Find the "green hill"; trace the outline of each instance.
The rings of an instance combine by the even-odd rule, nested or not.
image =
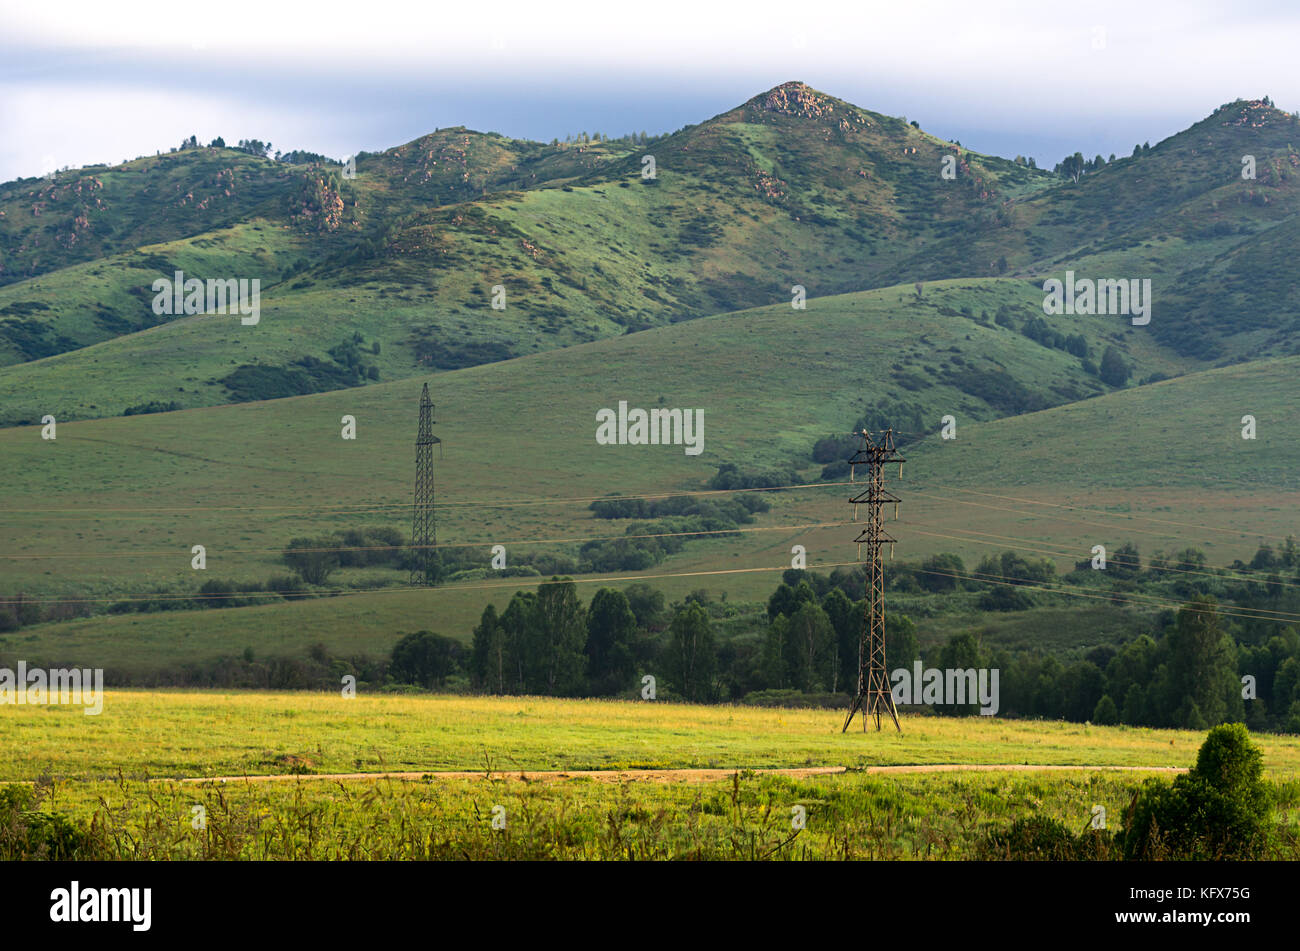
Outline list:
[[[810,481],[821,473],[812,446],[877,407],[915,416],[931,434],[907,446],[900,558],[956,550],[971,562],[1007,547],[1042,548],[1065,567],[1095,544],[1206,548],[1216,565],[1250,554],[1261,538],[1290,533],[1298,449],[1283,431],[1297,358],[1267,360],[1105,394],[1075,357],[1009,329],[967,318],[959,308],[995,307],[1035,294],[1024,282],[987,280],[934,284],[920,300],[898,287],[811,302],[805,313],[777,305],[428,377],[437,401],[439,540],[477,552],[486,570],[492,544],[505,543],[512,566],[536,549],[574,552],[584,540],[617,537],[626,525],[593,517],[586,502],[595,497],[700,490],[723,463]],[[56,442],[42,441],[37,426],[0,430],[5,578],[11,591],[56,599],[85,599],[84,608],[100,612],[116,601],[164,593],[193,594],[201,580],[220,579],[240,590],[287,571],[278,554],[292,538],[377,525],[406,534],[418,379],[267,402],[60,424]],[[2,648],[62,661],[100,650],[136,669],[219,656],[251,646],[261,652],[322,642],[332,650],[384,651],[402,631],[428,627],[464,637],[484,603],[536,582],[523,578],[471,580],[432,590],[404,590],[405,572],[381,567],[344,569],[330,580],[354,596],[212,610],[100,617],[43,624],[5,636]],[[647,576],[678,597],[701,585],[743,599],[765,597],[795,543],[806,546],[810,565],[853,562],[843,486],[772,494],[773,509],[741,535],[696,541],[649,570],[598,573],[625,579]],[[676,446],[598,446],[596,411],[623,400],[634,406],[704,409],[704,452],[692,457]],[[1018,381],[1023,399],[1056,407],[1007,417],[1005,381]],[[1081,318],[1095,346],[1114,333],[1113,318]],[[1239,418],[1249,411],[1261,422],[1258,441],[1241,441]],[[958,421],[958,438],[947,442],[932,432],[946,413]],[[357,442],[339,438],[343,415],[357,417]],[[194,544],[208,549],[205,574],[189,567]],[[734,569],[741,574],[687,575]],[[1242,463],[1225,475],[1222,461]]]
[[[56,410],[66,419],[113,415],[138,406],[194,406],[315,392],[491,362],[708,315],[790,300],[796,284],[812,299],[888,285],[1005,273],[1041,282],[1070,268],[1083,276],[1152,278],[1156,317],[1146,330],[1172,362],[1188,368],[1295,351],[1294,284],[1283,263],[1296,229],[1296,119],[1260,102],[1234,102],[1154,148],[1090,171],[1078,183],[936,139],[906,122],[852,106],[798,83],[786,83],[712,119],[644,145],[627,141],[542,145],[454,127],[358,160],[353,180],[331,164],[286,165],[227,149],[190,149],[54,182],[12,183],[0,190],[0,251],[9,275],[41,274],[0,288],[0,359],[15,365],[0,371],[0,422],[19,423]],[[177,270],[203,278],[247,275],[262,280],[264,320],[252,328],[226,318],[159,318],[149,307],[151,281]],[[102,179],[87,236],[67,248],[56,239],[83,210],[94,176]],[[92,391],[104,364],[149,369],[113,380],[111,395]],[[1257,157],[1257,179],[1242,181],[1240,155]],[[655,159],[655,178],[642,177],[646,155]],[[361,348],[368,357],[331,354]],[[32,218],[43,194],[49,209]]]

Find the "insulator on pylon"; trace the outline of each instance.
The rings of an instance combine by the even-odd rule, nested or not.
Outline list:
[[[899,503],[895,502],[895,510],[894,519],[898,521],[899,513]]]
[[[890,553],[890,558],[892,562],[894,555],[894,546],[895,545],[891,544]]]

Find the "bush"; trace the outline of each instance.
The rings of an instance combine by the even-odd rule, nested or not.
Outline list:
[[[32,859],[61,861],[95,859],[101,857],[98,845],[87,828],[64,814],[39,811],[42,786],[32,787],[12,783],[0,789],[0,861]]]
[[[1015,586],[998,586],[984,593],[977,602],[977,607],[981,610],[1006,612],[1027,610],[1033,607],[1035,603],[1033,598],[1026,592]]]
[[[337,550],[338,542],[332,537],[312,538],[301,537],[291,540],[283,556],[286,564],[297,572],[304,582],[314,585],[323,585],[334,570],[340,566],[340,554]]]
[[[266,591],[278,594],[286,600],[291,600],[309,597],[311,593],[303,591],[303,583],[300,579],[286,575],[279,575],[270,577],[265,584]]]
[[[1243,860],[1262,857],[1267,845],[1266,828],[1272,804],[1263,780],[1262,754],[1251,742],[1246,727],[1240,723],[1219,725],[1210,730],[1200,750],[1196,765],[1186,774],[1175,779],[1172,784],[1156,779],[1147,780],[1134,796],[1122,836],[1123,853],[1126,859]]]

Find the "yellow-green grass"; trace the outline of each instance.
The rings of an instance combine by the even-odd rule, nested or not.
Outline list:
[[[800,779],[742,772],[730,780],[686,783],[565,781],[560,783],[454,779],[210,784],[146,783],[139,781],[60,782],[50,786],[40,808],[92,822],[105,858],[142,859],[813,859],[956,859],[994,856],[980,850],[989,833],[1021,818],[1055,818],[1076,833],[1090,828],[1099,805],[1105,812],[1107,833],[1118,829],[1136,788],[1150,773],[1057,772],[897,774],[886,776],[844,774]],[[1279,799],[1278,822],[1295,824],[1296,798],[1292,783]],[[803,829],[794,830],[795,806],[802,807]],[[493,815],[505,818],[505,829],[492,828]]]
[[[129,778],[397,771],[733,768],[931,764],[1010,764],[1160,767],[1193,765],[1203,733],[980,717],[946,718],[903,714],[902,733],[862,731],[858,723],[844,734],[842,711],[689,705],[656,701],[613,701],[380,694],[345,699],[339,694],[156,690],[109,690],[99,716],[73,706],[0,706],[0,780],[32,780],[47,772],[56,778],[101,779],[122,773]],[[1263,734],[1256,736],[1270,777],[1293,777],[1300,769],[1300,738]]]

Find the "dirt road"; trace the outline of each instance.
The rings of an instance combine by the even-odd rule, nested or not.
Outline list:
[[[287,774],[182,778],[181,783],[269,782],[302,780],[311,781],[357,781],[385,779],[414,781],[418,780],[461,779],[537,782],[561,782],[576,779],[587,779],[598,782],[704,782],[730,778],[737,769],[684,769],[530,771],[422,771],[314,774]],[[989,764],[920,764],[864,767],[853,771],[868,774],[1007,771],[1018,772],[1080,770],[1092,771],[1183,772],[1186,768],[1155,766]],[[850,772],[843,766],[815,767],[758,769],[751,771],[757,775],[769,775],[804,778]]]

